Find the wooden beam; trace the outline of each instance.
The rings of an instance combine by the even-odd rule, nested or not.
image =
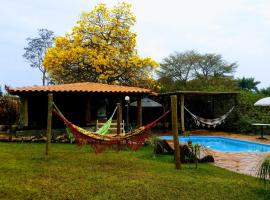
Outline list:
[[[48,155],[49,155],[50,151],[51,137],[52,122],[52,118],[53,102],[53,94],[49,93],[51,94],[48,94],[48,107],[47,124],[47,137],[46,146],[46,150],[45,154]]]
[[[141,97],[137,97],[137,126],[140,127],[142,126],[142,106]]]
[[[178,120],[177,113],[177,97],[176,95],[172,95],[171,98],[171,109],[172,117],[171,115],[172,121],[172,131],[174,138],[174,156],[176,168],[177,170],[181,169],[180,151],[179,145],[178,132],[178,125],[177,118]]]
[[[183,134],[185,131],[185,123],[184,108],[184,94],[181,94],[180,97],[181,102],[180,106],[181,112],[181,130]]]
[[[86,101],[85,105],[86,103],[85,116],[85,123],[86,125],[90,123],[91,121],[91,98],[92,97],[88,96],[86,97]]]
[[[122,110],[121,103],[117,103],[117,134],[120,134],[121,133],[121,129],[122,115]]]

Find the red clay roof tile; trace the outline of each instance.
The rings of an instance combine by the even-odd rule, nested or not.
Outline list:
[[[135,87],[112,85],[98,83],[90,82],[84,82],[80,83],[62,84],[58,85],[40,86],[31,86],[23,87],[9,88],[8,91],[9,93],[14,94],[33,92],[83,92],[96,93],[94,92],[101,93],[135,93],[142,94],[140,93],[147,94],[156,94],[151,91],[151,90],[143,88]]]

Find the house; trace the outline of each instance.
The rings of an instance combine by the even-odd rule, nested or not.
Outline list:
[[[20,97],[21,104],[20,113],[20,125],[26,129],[42,129],[46,128],[47,118],[47,113],[48,95],[49,93],[53,94],[53,101],[67,118],[74,123],[80,126],[94,126],[97,119],[105,119],[109,117],[114,110],[118,102],[122,105],[122,116],[125,116],[125,110],[123,105],[125,104],[125,97],[129,96],[130,101],[137,101],[138,105],[136,109],[136,116],[129,120],[137,121],[136,122],[138,126],[142,126],[142,111],[141,100],[144,96],[157,95],[149,89],[147,89],[136,87],[113,85],[89,82],[85,82],[81,83],[76,83],[42,86],[8,88],[8,92],[13,95],[16,95]],[[53,128],[63,127],[63,123],[55,117],[53,117]]]

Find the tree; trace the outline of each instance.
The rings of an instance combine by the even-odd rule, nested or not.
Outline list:
[[[197,63],[195,68],[195,73],[196,77],[202,77],[208,79],[206,78],[213,77],[221,77],[228,76],[232,75],[237,67],[237,64],[235,63],[230,63],[224,60],[221,55],[217,54],[208,53],[206,54],[201,54],[198,59],[198,63]]]
[[[52,31],[45,29],[38,29],[38,37],[32,38],[28,38],[26,39],[28,43],[26,48],[24,48],[25,52],[22,56],[29,62],[30,66],[34,68],[38,68],[42,73],[42,82],[44,86],[45,84],[47,71],[43,64],[44,57],[46,52],[47,48],[51,47],[53,43],[55,37],[53,31]]]
[[[180,90],[180,87],[179,89],[175,87],[178,85],[176,85],[174,80],[172,78],[168,76],[163,76],[165,77],[161,77],[158,79],[158,83],[160,87],[159,90],[159,92],[164,93],[162,92],[175,91]]]
[[[122,3],[115,6],[109,10],[104,3],[100,3],[90,12],[83,13],[80,19],[73,28],[70,34],[56,38],[54,47],[48,49],[43,63],[49,73],[50,78],[57,83],[82,82],[86,81],[99,82],[113,84],[136,85],[147,87],[147,84],[152,81],[152,75],[153,69],[158,65],[151,57],[141,58],[138,54],[136,48],[136,34],[130,30],[136,21],[134,14],[130,10],[130,5],[126,3]]]
[[[245,90],[252,91],[258,91],[257,85],[260,84],[260,81],[255,81],[255,78],[248,78],[242,77],[244,78],[238,79],[239,85],[240,88]]]
[[[199,54],[193,51],[187,51],[183,53],[180,53],[177,52],[168,56],[168,57],[163,59],[162,63],[160,65],[160,69],[157,74],[161,77],[169,77],[175,81],[177,81],[181,82],[185,85],[189,79],[193,76],[193,72],[197,63],[199,58]]]
[[[221,91],[219,92],[226,91],[238,91],[239,89],[238,85],[238,81],[234,79],[231,77],[216,77],[212,76],[207,78],[201,77],[195,78],[189,81],[185,88],[187,90],[207,91]]]
[[[266,87],[268,88],[262,88],[260,91],[260,93],[264,94],[266,96],[270,96],[270,87]]]
[[[193,51],[185,51],[187,52],[173,54],[164,59],[160,65],[160,69],[158,72],[159,77],[158,81],[161,85],[162,91],[187,90],[209,90],[207,91],[220,90],[224,91],[227,90],[237,90],[237,83],[232,76],[237,66],[237,63],[230,63],[224,60],[221,55],[217,54],[201,54],[197,52]]]

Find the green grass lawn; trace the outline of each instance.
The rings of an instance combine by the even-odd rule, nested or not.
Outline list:
[[[255,178],[238,174],[207,164],[200,164],[198,169],[194,169],[194,165],[184,165],[181,171],[175,171],[172,156],[160,156],[153,159],[151,147],[144,147],[137,152],[125,151],[117,153],[111,152],[107,152],[97,155],[91,152],[88,147],[80,148],[78,146],[69,144],[52,144],[52,150],[51,155],[46,157],[44,154],[45,144],[38,143],[34,144],[21,143],[0,143],[0,199],[157,199],[161,200],[166,199],[204,199],[208,200],[213,199],[228,199],[232,200],[241,199],[249,200],[270,199],[270,186],[267,188]]]

